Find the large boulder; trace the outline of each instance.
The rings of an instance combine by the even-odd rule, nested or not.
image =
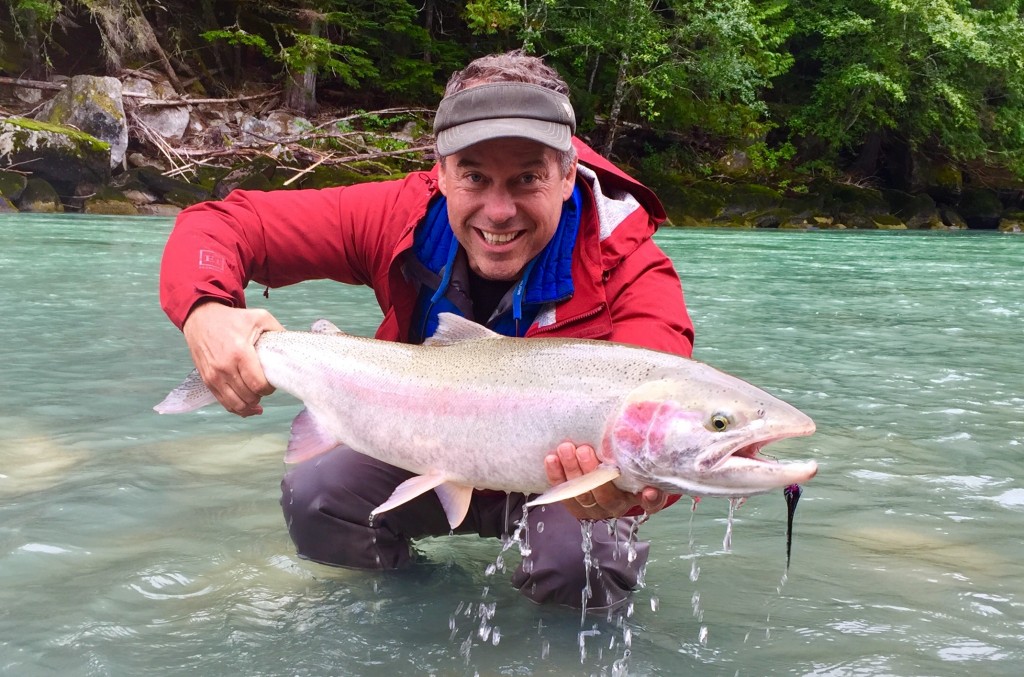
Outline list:
[[[95,194],[85,199],[82,210],[84,213],[91,214],[114,215],[139,215],[138,209],[125,195],[110,187],[104,187]]]
[[[175,144],[181,142],[190,125],[190,112],[187,106],[160,105],[152,106],[140,105],[132,110],[140,123],[165,140]],[[139,77],[126,79],[124,83],[124,90],[142,95],[149,99],[159,100],[178,99],[178,94],[168,82],[161,80],[154,82],[148,79]]]
[[[208,190],[173,177],[169,177],[152,168],[144,167],[136,169],[131,172],[140,182],[156,195],[160,201],[181,207],[186,207],[210,199],[211,195]]]
[[[128,126],[123,104],[121,82],[115,78],[80,75],[70,79],[65,88],[49,101],[37,118],[48,123],[77,128],[108,144],[110,148],[109,167],[114,168],[123,162],[128,145]]]
[[[23,212],[46,213],[64,213],[64,207],[56,190],[45,180],[34,178],[29,180],[26,188],[23,192],[17,204],[18,208]]]
[[[26,118],[11,117],[0,121],[0,166],[15,166],[49,182],[61,195],[72,196],[82,187],[94,189],[108,181],[110,176],[110,148],[108,144],[78,130],[40,122]]]
[[[971,229],[982,229],[993,230],[997,228],[1003,211],[1003,206],[996,192],[992,190],[981,188],[970,188],[963,191],[957,210]]]

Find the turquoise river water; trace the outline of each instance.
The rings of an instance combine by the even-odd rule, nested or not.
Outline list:
[[[641,532],[653,541],[652,557],[634,604],[610,618],[532,605],[510,588],[507,576],[518,555],[496,542],[461,536],[422,542],[426,562],[407,571],[383,574],[328,569],[296,558],[278,506],[283,446],[298,404],[285,394],[268,398],[265,416],[241,420],[213,407],[187,416],[158,416],[150,408],[191,369],[184,341],[159,310],[156,287],[159,256],[171,223],[168,219],[7,215],[0,217],[0,669],[3,675],[833,675],[1020,675],[1024,664],[1024,238],[990,233],[784,232],[663,231],[658,240],[676,262],[699,333],[695,356],[768,389],[812,415],[819,429],[815,436],[772,445],[779,458],[815,458],[821,466],[797,509],[791,569],[785,574],[785,506],[781,492],[751,498],[735,512],[730,550],[724,548],[729,502],[707,498],[691,513],[688,501],[653,517]],[[368,290],[318,282],[249,296],[297,330],[323,315],[355,334],[372,334],[380,314]]]

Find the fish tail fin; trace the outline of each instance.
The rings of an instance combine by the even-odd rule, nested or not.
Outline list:
[[[177,414],[190,412],[216,402],[216,398],[200,377],[198,370],[193,369],[183,382],[169,393],[162,401],[152,409],[161,414]]]

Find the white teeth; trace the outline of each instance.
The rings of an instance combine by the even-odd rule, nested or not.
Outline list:
[[[481,230],[481,233],[488,244],[494,245],[506,243],[514,239],[518,234],[517,232],[500,234],[486,232]]]

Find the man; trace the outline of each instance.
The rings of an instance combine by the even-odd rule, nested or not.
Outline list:
[[[372,286],[384,315],[376,338],[417,343],[433,335],[440,312],[455,312],[507,335],[606,339],[690,355],[693,335],[674,265],[650,239],[665,214],[656,196],[574,138],[575,118],[565,82],[539,59],[513,52],[480,58],[451,78],[434,122],[438,163],[431,172],[414,172],[402,180],[318,190],[232,193],[224,201],[207,203],[182,211],[165,251],[161,273],[161,301],[169,317],[183,332],[199,372],[226,409],[244,417],[260,413],[260,397],[271,392],[252,346],[260,333],[284,328],[266,311],[245,309],[243,287],[251,280],[273,287],[319,278]],[[411,474],[342,447],[293,468],[284,476],[282,508],[300,556],[331,565],[376,569],[396,568],[410,562],[412,540],[451,533],[438,499],[430,493],[368,521],[368,514]],[[592,530],[596,571],[584,571],[580,521],[654,513],[674,499],[651,487],[630,495],[609,484],[535,514],[545,529],[530,532],[531,552],[513,575],[513,584],[532,600],[579,607],[589,575],[592,609],[613,606],[625,600],[647,558],[647,543],[637,544],[635,559],[625,556],[633,517],[615,520],[613,534],[603,527]],[[525,498],[478,490],[459,532],[498,537],[511,532]],[[593,470],[599,463],[593,448],[568,440],[544,460],[550,483],[556,484]]]

